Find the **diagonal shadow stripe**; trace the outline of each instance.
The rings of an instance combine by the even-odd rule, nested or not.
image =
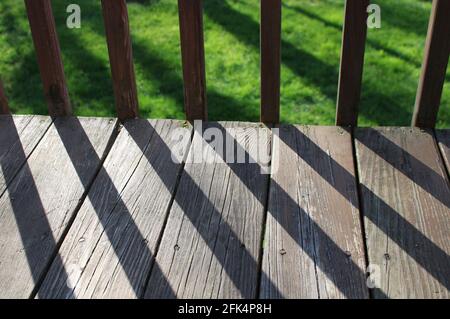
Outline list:
[[[337,62],[335,67],[319,59],[312,54],[297,47],[292,43],[282,39],[281,43],[282,63],[299,77],[305,80],[319,89],[323,95],[332,101],[336,101],[339,69]],[[226,1],[218,0],[211,0],[204,3],[204,10],[208,17],[242,42],[259,51],[259,37],[254,35],[259,34],[259,24],[247,15],[232,8]],[[365,88],[363,92],[365,101],[383,101],[382,108],[391,110],[395,109],[396,114],[396,118],[385,118],[381,112],[369,112],[365,109],[361,109],[361,114],[378,122],[390,122],[385,124],[389,124],[398,123],[398,119],[407,120],[411,118],[411,111],[405,110],[396,98],[391,97],[378,90],[371,84],[370,87]],[[239,23],[234,23],[234,21],[239,21]]]
[[[340,32],[344,29],[342,25],[328,20],[318,15],[313,12],[306,9],[298,6],[294,6],[287,4],[283,2],[283,6],[287,8],[305,16],[313,20],[315,20],[323,24],[327,27],[332,28]],[[416,67],[420,67],[421,63],[407,55],[399,51],[381,44],[377,41],[372,40],[367,38],[366,42],[375,49],[383,51],[394,57],[398,58],[406,62],[415,66]]]
[[[192,207],[191,202],[183,201],[178,201],[175,195],[175,201],[192,223],[211,251],[220,263],[234,285],[240,292],[243,298],[252,299],[257,297],[256,293],[252,294],[243,277],[245,274],[235,267],[237,266],[227,261],[226,254],[218,254],[215,249],[214,242],[209,239],[209,234],[195,222],[199,210]],[[222,218],[221,213],[214,205],[211,201],[203,192],[190,175],[184,172],[181,178],[185,188],[190,189],[193,194],[197,194],[197,196],[201,197],[198,201],[211,208],[211,214],[214,219],[220,220],[221,228],[221,232],[228,233],[230,237],[234,238],[237,242],[236,246],[241,247],[240,254],[241,258],[240,265],[246,265],[251,269],[259,269],[259,261],[255,260],[249,252],[243,243],[239,240],[239,236],[226,221]],[[150,283],[158,283],[159,290],[162,291],[170,289],[170,285],[165,278],[163,273],[159,271],[155,274],[152,270]],[[160,153],[170,153],[171,151],[165,144],[157,134],[154,135],[155,142],[161,145]],[[269,278],[265,278],[273,291],[278,291],[278,288],[271,282]],[[159,172],[161,178],[164,183],[169,184],[163,172]],[[136,139],[139,137],[130,132],[131,136]],[[146,157],[152,166],[152,158]],[[245,174],[247,168],[240,171]],[[147,291],[151,290],[152,286],[148,286]],[[168,295],[164,294],[165,298]],[[264,201],[264,199],[259,200]]]
[[[130,284],[138,297],[142,296],[145,277],[138,281],[140,275],[136,275],[135,270],[135,265],[126,259],[126,251],[142,251],[142,257],[152,261],[153,265],[153,271],[156,273],[162,272],[159,267],[154,261],[153,254],[147,247],[145,238],[133,220],[132,215],[121,198],[121,193],[115,186],[113,182],[103,166],[102,166],[96,178],[96,183],[100,183],[102,187],[101,191],[116,200],[111,207],[111,203],[106,203],[97,200],[92,191],[87,194],[87,198],[91,201],[93,207],[102,225],[104,232],[107,236],[123,270],[127,276]],[[83,185],[87,186],[90,182],[82,175],[84,163],[83,159],[76,151],[78,145],[88,145],[89,149],[94,150],[92,145],[82,126],[77,118],[72,118],[68,119],[56,119],[55,125],[63,143]],[[116,228],[109,226],[109,218],[104,218],[105,214],[109,213],[114,210],[121,211],[121,216],[128,219],[127,228],[129,233],[132,233],[137,240],[130,242],[117,240]],[[155,134],[154,128],[150,126],[147,132],[146,138],[141,137],[134,139],[144,154],[149,144],[150,140]],[[48,293],[66,298],[75,298],[73,289],[62,291],[57,291],[46,288]],[[63,129],[66,121],[70,121],[71,127],[81,138],[74,141],[73,135],[69,130]],[[116,135],[111,138],[111,144],[115,141]],[[175,296],[174,292],[168,291],[170,295]],[[105,205],[110,206],[109,209],[105,210]],[[60,268],[62,267],[56,264],[56,267]],[[57,287],[53,289],[61,289],[61,287]]]
[[[281,186],[271,179],[270,186],[280,196],[280,200],[285,201],[287,207],[291,207],[299,213],[301,219],[311,226],[311,232],[316,234],[320,239],[324,246],[328,247],[333,256],[333,263],[343,265],[338,269],[347,269],[347,273],[337,274],[336,269],[331,263],[318,263],[315,253],[307,248],[304,243],[298,241],[298,237],[290,226],[283,222],[276,214],[272,214],[272,216],[298,244],[299,248],[303,249],[314,262],[317,268],[318,266],[335,286],[348,298],[360,298],[364,293],[364,289],[362,286],[358,296],[353,290],[349,290],[349,282],[345,279],[349,278],[348,273],[357,281],[365,282],[365,274],[354,261],[348,258],[347,253],[340,248],[333,240],[309,215]],[[244,184],[248,186],[248,181],[239,168],[239,164],[228,164],[233,171],[241,180]],[[252,158],[236,141],[239,152],[244,152],[247,158]],[[355,184],[356,189],[356,181],[354,177],[350,175],[347,185]],[[272,291],[276,295],[282,296],[278,291]],[[267,280],[267,275],[263,275],[262,281]],[[290,145],[294,151],[295,153],[295,145]],[[259,170],[261,167],[257,164],[247,164],[244,165],[258,165]],[[225,132],[227,138],[233,138]],[[250,162],[256,162],[253,158]],[[346,198],[351,202],[351,198]],[[271,290],[271,286],[266,289]],[[334,183],[330,184],[335,187]],[[329,177],[331,182],[331,174]],[[344,182],[339,184],[344,185]]]
[[[143,76],[145,81],[152,83],[157,89],[158,93],[174,100],[175,108],[182,112],[184,103],[183,90],[183,80],[178,66],[171,63],[147,45],[147,39],[132,34],[133,60],[136,66],[143,71],[137,74]],[[107,64],[100,58],[88,50],[84,46],[80,37],[73,32],[64,32],[63,37],[78,54],[66,55],[64,59],[74,64],[77,70],[82,70],[88,82],[97,83],[96,87],[102,93],[93,97],[90,91],[74,87],[77,91],[71,90],[73,95],[89,104],[94,97],[96,102],[105,105],[113,114],[114,103],[111,103],[112,91],[111,77]],[[209,117],[224,120],[245,120],[254,121],[259,119],[258,109],[249,109],[246,104],[209,87],[207,94],[209,109]],[[90,30],[103,38],[105,37],[104,28],[99,8],[88,1],[82,5],[85,10],[93,13],[99,18],[83,22],[90,25]],[[141,117],[151,117],[152,110],[147,111],[141,106]],[[61,4],[55,3],[55,11],[64,9]],[[229,108],[234,112],[226,112],[223,118],[223,108]],[[172,112],[165,116],[172,119],[176,114]],[[96,65],[95,72],[88,69],[92,65]],[[22,76],[17,80],[18,84],[26,76]]]
[[[144,71],[143,74],[146,80],[155,84],[158,88],[158,92],[163,95],[172,98],[181,109],[184,105],[183,92],[183,80],[180,73],[177,72],[175,66],[166,61],[144,43],[142,39],[135,39],[133,42],[133,51],[135,64]],[[244,103],[223,94],[209,87],[207,91],[208,109],[208,118],[224,120],[258,120],[259,114],[257,110],[249,109]],[[222,111],[225,107],[234,111],[232,112],[225,112],[226,116],[222,116]]]
[[[445,178],[431,169],[411,154],[388,139],[375,129],[369,128],[363,129],[368,133],[368,138],[361,139],[357,138],[358,141],[387,162],[394,168],[409,178],[414,183],[418,185],[429,194],[448,208],[450,208],[450,198],[448,190],[444,188],[438,188],[434,185],[445,185],[450,186],[449,182],[445,180]],[[418,177],[416,172],[424,172],[422,173],[428,177],[426,179]],[[431,131],[427,131],[427,134],[431,135],[433,140],[435,139]]]
[[[360,184],[362,193],[376,199],[380,206],[380,212],[385,216],[390,218],[394,217],[398,222],[398,226],[405,230],[406,233],[410,234],[409,238],[414,238],[416,242],[420,242],[422,247],[421,251],[411,251],[402,237],[393,235],[385,223],[379,223],[371,213],[365,215],[395,242],[411,257],[427,271],[432,276],[444,286],[450,290],[450,273],[448,272],[450,263],[450,256],[423,234],[413,225],[365,186]],[[333,176],[343,176],[344,181],[341,183],[334,183],[332,174],[326,175],[322,172],[317,170],[317,167],[312,159],[298,154],[302,159],[350,202],[353,203],[352,199],[348,197],[348,191],[341,186],[355,182],[355,178],[351,174],[305,135],[297,129],[299,135],[308,142],[309,147],[313,149],[313,153],[317,156],[314,161],[328,161],[331,166],[331,172],[336,172]],[[333,241],[314,221],[310,221],[313,226],[330,248],[333,247],[333,250],[339,251],[340,249]],[[286,193],[284,197],[290,202],[290,207],[298,206],[292,198]],[[297,147],[287,140],[283,140],[295,153]],[[356,264],[350,264],[350,270],[356,273],[360,270]],[[332,276],[334,269],[322,269],[333,280]],[[378,290],[377,295],[382,298],[388,298],[382,291]],[[278,185],[272,181],[274,187],[278,189],[281,193],[285,191]],[[336,286],[342,290],[345,286],[339,286],[339,282],[335,282]],[[348,259],[340,259],[344,264],[348,263]],[[342,252],[336,256],[345,256],[345,252]],[[310,219],[306,213],[305,220]],[[245,183],[245,177],[242,177],[242,181]],[[417,159],[410,159],[410,161],[417,161]],[[430,169],[423,166],[422,169]],[[420,167],[422,164],[415,163]],[[301,214],[305,215],[304,210]]]
[[[28,158],[21,144],[20,138],[12,116],[3,116],[2,128],[12,141],[17,141],[14,150],[16,153],[16,159],[23,164],[18,173],[20,180],[15,183],[11,183],[5,192],[9,193],[8,197],[10,202],[23,247],[34,284],[34,289],[28,292],[30,297],[32,297],[36,288],[42,280],[49,263],[53,259],[55,264],[62,267],[61,276],[67,279],[67,274],[62,266],[62,261],[60,257],[57,253],[58,244],[52,234],[52,228],[47,218],[47,214],[42,202],[29,165],[27,162]],[[0,160],[1,167],[7,181],[17,177],[16,171],[11,172],[8,168],[9,163],[3,161],[9,157],[2,157]],[[50,128],[51,122],[48,123]],[[4,192],[1,197],[5,196]],[[14,176],[10,175],[14,172]]]
[[[318,87],[327,98],[332,99],[336,99],[338,72],[338,66],[334,67],[318,59],[313,55],[305,51],[298,48],[291,43],[281,39],[282,55],[282,63],[288,67],[292,72]],[[242,42],[258,50],[260,45],[259,32],[260,25],[245,14],[233,9],[226,1],[218,0],[204,2],[204,11],[208,17]],[[330,83],[330,78],[337,80]],[[234,21],[240,21],[236,24]],[[233,19],[229,19],[232,15]]]
[[[336,263],[341,263],[352,274],[360,280],[365,278],[365,274],[354,262],[350,260],[345,252],[338,246],[334,242],[309,216],[281,187],[272,181],[273,185],[281,195],[283,193],[283,199],[289,202],[290,207],[296,207],[304,220],[311,224],[313,229],[327,246],[336,253],[333,254]],[[244,164],[228,164],[233,172],[250,191],[252,191],[246,171],[250,169],[241,169],[242,165],[248,166],[252,166],[259,171],[261,171],[261,167],[235,139],[218,123],[209,123],[208,127],[212,126],[220,129],[224,135],[224,140],[228,139],[233,141],[237,147],[237,153],[244,154],[249,161]],[[344,279],[334,275],[335,269],[330,265],[319,264],[322,270],[338,288],[349,298],[355,297],[345,290],[350,284]],[[261,273],[261,280],[267,285],[267,289],[271,290],[276,295],[282,297],[282,293],[265,273]],[[230,268],[225,268],[225,270],[238,289],[240,286],[239,276],[235,274],[230,264]],[[186,173],[182,176],[186,179],[190,189],[196,190],[192,192],[197,193],[198,186]],[[256,261],[246,252],[243,257],[246,263],[250,263],[254,267],[260,266],[260,261]],[[178,203],[187,215],[188,219],[194,219],[193,212],[184,203]],[[278,221],[297,242],[296,236],[294,236],[289,227],[279,220]],[[206,234],[200,233],[213,251],[214,247],[207,241]],[[314,261],[315,255],[308,250],[305,250]],[[224,267],[228,267],[222,257],[219,260]],[[226,226],[233,235],[237,238],[230,226]],[[221,214],[214,208],[213,215]],[[204,198],[202,201],[209,202],[209,198]],[[218,155],[226,155],[225,151]],[[254,298],[254,296],[247,296],[243,296],[249,298]],[[300,248],[304,249],[299,242]],[[266,202],[261,202],[264,206]],[[197,231],[202,231],[198,227]],[[353,177],[353,184],[355,182]]]
[[[398,223],[398,227],[400,227],[413,238],[418,242],[420,242],[422,247],[420,255],[417,251],[411,251],[403,237],[397,236],[391,231],[386,223],[381,223],[375,218],[374,214],[364,214],[374,223],[400,247],[432,276],[444,286],[450,290],[450,275],[449,271],[450,260],[450,256],[423,234],[413,225],[364,185],[359,184],[362,194],[377,201],[380,206],[379,212],[387,218],[396,219]],[[343,167],[306,136],[298,130],[299,135],[309,142],[309,147],[312,148],[317,157],[315,160],[326,160],[330,162],[332,172],[337,172],[335,175],[343,176],[343,179],[349,181],[354,180],[354,177]],[[334,183],[331,175],[324,175],[323,172],[317,170],[316,166],[312,159],[299,154],[299,156],[325,180],[351,202],[351,198],[349,198],[347,190],[339,186],[347,183]],[[286,144],[295,152],[296,146],[286,140]],[[379,296],[384,297],[381,291]],[[409,160],[414,162],[414,159]],[[424,169],[430,170],[425,167]]]

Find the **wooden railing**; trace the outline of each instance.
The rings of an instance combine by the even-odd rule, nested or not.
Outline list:
[[[134,118],[138,116],[138,101],[135,77],[132,53],[132,49],[127,10],[126,1],[108,0],[101,0],[102,8],[110,62],[111,71],[113,82],[117,114],[120,119]]]
[[[425,50],[425,55],[417,95],[412,125],[431,128],[435,126],[441,98],[450,51],[450,0],[433,0],[433,4]],[[367,8],[370,0],[346,0],[337,102],[336,125],[343,126],[356,126],[357,122],[362,80],[367,29]],[[59,44],[50,0],[25,0],[27,12],[50,116],[64,116],[72,114],[68,91],[65,79]],[[121,121],[138,116],[138,101],[134,69],[126,0],[101,0],[113,82],[117,114]],[[178,0],[181,47],[184,87],[184,99],[186,118],[191,121],[198,119],[207,120],[207,111],[202,0]],[[278,123],[280,118],[280,74],[281,52],[281,0],[261,0],[261,122],[270,123]],[[9,113],[8,103],[0,81],[0,112]]]
[[[261,97],[261,113],[260,117],[262,122],[273,123],[279,122],[280,114],[280,74],[281,52],[281,1],[261,0],[261,26],[260,30],[261,62],[261,89],[260,93]]]
[[[25,0],[26,8],[40,72],[45,96],[47,102],[50,115],[55,116],[64,116],[71,115],[72,113],[67,86],[65,78],[59,43],[50,0]]]
[[[360,98],[361,87],[363,71],[365,46],[367,30],[367,8],[369,4],[369,0],[348,0],[346,3],[344,24],[343,28],[342,47],[337,101],[336,124],[344,126],[357,126],[358,106]]]
[[[0,81],[0,114],[7,114],[10,112],[9,109],[8,101],[4,91],[3,84],[1,80]]]
[[[207,120],[207,115],[206,86],[204,46],[203,31],[203,13],[201,0],[190,1],[182,0],[178,0],[181,50],[183,71],[185,106],[186,118],[190,120],[200,119]]]
[[[450,48],[450,0],[434,0],[429,25],[422,72],[419,82],[417,93],[412,125],[420,127],[434,127],[436,122],[438,112],[449,58]]]

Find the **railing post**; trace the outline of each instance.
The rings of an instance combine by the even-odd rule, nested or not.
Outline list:
[[[345,16],[343,30],[340,68],[337,103],[336,120],[336,125],[341,126],[356,126],[358,117],[358,107],[360,100],[363,69],[364,62],[365,46],[367,31],[367,19],[368,15],[367,10],[370,0],[346,0],[345,11]]]
[[[2,81],[0,79],[0,114],[10,114],[8,102],[4,89]]]
[[[72,114],[72,112],[64,73],[59,44],[51,4],[51,0],[25,0],[26,9],[33,39],[44,90],[45,97],[47,101],[50,116],[67,116]]]
[[[440,104],[450,52],[450,0],[434,0],[429,25],[421,76],[419,82],[416,98],[415,107],[412,123],[413,126],[427,128],[434,128],[436,122]]]
[[[102,9],[108,48],[114,91],[117,114],[118,118],[122,121],[132,118],[138,117],[138,101],[136,84],[133,61],[132,48],[127,9],[126,0],[102,0]]]
[[[280,74],[281,52],[281,0],[261,0],[260,44],[261,58],[261,84],[260,88],[261,102],[261,122],[268,123],[278,123],[280,119]]]
[[[207,120],[206,84],[203,29],[203,9],[201,0],[178,0],[180,34],[184,87],[184,98],[186,117],[188,121],[199,120]]]

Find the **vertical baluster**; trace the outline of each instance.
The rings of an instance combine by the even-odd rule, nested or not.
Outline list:
[[[205,70],[204,45],[203,30],[203,13],[201,0],[178,0],[181,48],[184,84],[184,94],[186,118],[191,121],[199,119],[202,120],[207,120],[206,85]]]
[[[281,52],[281,0],[261,0],[261,23],[260,31],[261,71],[261,121],[267,123],[278,123],[280,118],[280,74]]]
[[[102,0],[102,9],[108,48],[115,98],[117,114],[118,118],[122,121],[132,118],[138,117],[139,109],[133,59],[131,39],[129,25],[127,8],[125,0]]]
[[[59,43],[50,0],[25,0],[26,8],[34,44],[43,85],[45,97],[46,98],[50,115],[55,116],[64,116],[71,115],[72,113],[64,72]]]
[[[339,79],[336,118],[336,125],[341,126],[356,126],[358,117],[358,107],[360,100],[362,78],[367,30],[367,8],[369,4],[369,0],[347,0],[345,8],[345,18],[343,30],[341,58]]]
[[[2,81],[0,79],[0,114],[10,114],[8,102],[4,89]]]
[[[422,71],[417,92],[415,107],[412,123],[413,126],[428,128],[432,128],[435,126],[440,104],[450,52],[450,0],[434,0],[428,31],[427,39],[425,49],[424,61],[422,67]]]

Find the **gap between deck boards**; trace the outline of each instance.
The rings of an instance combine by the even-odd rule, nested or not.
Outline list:
[[[113,131],[112,131],[107,143],[103,154],[100,158],[100,162],[95,172],[93,177],[86,188],[84,192],[80,198],[78,203],[74,210],[74,212],[65,229],[60,239],[56,244],[55,250],[52,255],[49,261],[45,267],[42,275],[37,282],[33,290],[30,295],[30,299],[35,299],[40,288],[52,264],[59,253],[59,250],[67,235],[72,225],[90,190],[90,189],[97,177],[102,168],[104,162],[108,156],[111,149],[118,135],[120,127],[120,122],[116,120]],[[53,118],[52,123],[53,125],[54,120]]]
[[[111,120],[83,119],[83,128],[77,118],[53,119],[49,117],[30,116],[30,122],[36,119],[48,125],[37,135],[38,139],[31,151],[24,149],[32,139],[36,139],[36,131],[29,134],[23,129],[17,132],[16,124],[27,118],[23,116],[2,116],[2,121],[7,121],[11,125],[1,127],[8,134],[12,134],[11,145],[18,145],[14,150],[15,161],[23,161],[16,170],[14,177],[7,181],[8,187],[0,198],[3,212],[2,217],[2,248],[1,253],[7,262],[2,265],[1,277],[2,296],[22,298],[30,297],[45,274],[47,265],[53,259],[71,216],[76,211],[74,203],[79,201],[86,190],[74,187],[73,192],[65,191],[65,187],[70,188],[76,179],[71,163],[80,168],[87,168],[84,172],[77,171],[79,178],[89,178],[94,179],[94,174],[90,175],[89,171],[94,172],[102,164],[98,161],[98,166],[87,157],[98,151],[105,157],[101,142],[89,151],[84,144],[73,144],[78,142],[77,138],[85,134],[84,129],[89,127],[91,121],[93,125],[100,123],[108,123],[95,128],[100,133],[105,132],[111,125]],[[96,142],[102,139],[90,129],[91,137]],[[66,213],[50,215],[55,208]],[[2,168],[5,175],[6,159],[2,157]],[[68,159],[66,155],[78,157],[78,161],[72,157]],[[61,179],[61,173],[66,179],[64,184]],[[27,216],[30,211],[34,213],[31,217]],[[79,125],[78,135],[74,133]],[[55,223],[62,225],[56,228]],[[27,140],[29,135],[31,139]]]

